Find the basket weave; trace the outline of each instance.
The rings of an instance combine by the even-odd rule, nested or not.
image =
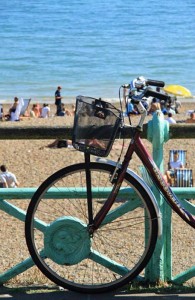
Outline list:
[[[72,140],[74,148],[80,151],[98,156],[104,157],[108,155],[110,151],[118,130],[121,123],[121,112],[110,103],[104,101],[100,99],[91,98],[91,97],[78,96],[76,99],[76,107],[74,123],[73,130],[73,138]]]

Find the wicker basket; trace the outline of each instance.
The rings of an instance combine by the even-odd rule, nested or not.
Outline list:
[[[73,138],[72,140],[74,148],[80,151],[98,156],[104,157],[108,155],[110,151],[121,123],[121,114],[120,110],[116,109],[112,104],[104,101],[100,99],[90,98],[91,97],[78,96],[76,99],[76,107],[74,123],[73,132]]]

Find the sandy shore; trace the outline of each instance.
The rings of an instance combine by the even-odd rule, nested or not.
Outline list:
[[[53,140],[5,140],[0,142],[1,155],[0,164],[6,164],[10,171],[15,173],[20,183],[21,187],[36,187],[52,173],[63,167],[74,163],[83,161],[83,154],[73,149],[52,149],[44,147]],[[24,236],[24,224],[0,211],[0,223],[1,241],[0,256],[1,264],[0,269],[2,273],[22,260],[28,257],[28,252],[26,248]],[[195,264],[195,231],[181,221],[174,213],[173,216],[173,276]],[[164,149],[164,168],[167,168],[169,149],[187,149],[187,154],[188,166],[193,169],[194,176],[195,174],[195,140],[185,139],[181,140],[171,140],[166,143]],[[20,124],[40,124],[52,124],[54,127],[62,124],[71,126],[73,122],[73,117],[52,117],[47,119],[32,119],[27,117],[20,122],[15,122],[15,125]],[[33,267],[32,271],[27,271],[13,279],[11,283],[27,284],[39,282],[39,276],[37,271]],[[185,112],[190,109],[195,109],[195,104],[191,103],[184,103],[179,114],[175,117],[177,121],[185,121],[187,117]],[[120,152],[122,142],[116,141],[113,149],[108,158],[112,159],[116,159]],[[133,170],[137,171],[140,163],[137,157],[133,157],[131,164]],[[151,145],[147,140],[145,142],[148,148],[151,152]],[[51,115],[55,114],[55,107],[51,106]],[[7,122],[1,122],[0,127],[6,126]],[[195,283],[195,278],[189,282]],[[29,203],[27,199],[26,206]]]

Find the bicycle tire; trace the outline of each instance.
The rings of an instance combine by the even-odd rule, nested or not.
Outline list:
[[[42,183],[33,196],[28,207],[25,224],[25,232],[26,242],[33,261],[46,277],[61,287],[78,292],[91,293],[107,292],[118,288],[132,281],[146,266],[154,250],[158,233],[158,223],[156,211],[149,195],[140,183],[130,174],[126,173],[122,188],[101,227],[91,237],[87,229],[87,215],[85,193],[85,164],[81,163],[61,169],[49,177]],[[95,215],[107,198],[111,185],[109,178],[115,168],[107,164],[90,162],[93,192],[93,211]],[[129,195],[129,188],[134,189],[135,196]],[[65,193],[69,192],[69,198]],[[80,191],[76,190],[80,186]]]

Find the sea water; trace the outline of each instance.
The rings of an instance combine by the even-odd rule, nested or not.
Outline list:
[[[169,84],[177,84],[185,86],[195,95],[195,40],[194,36],[195,20],[195,0],[166,0],[162,1],[150,0],[133,1],[127,0],[54,0],[2,0],[0,12],[0,100],[12,101],[15,96],[26,98],[31,98],[36,101],[54,101],[54,94],[58,85],[62,86],[62,94],[67,102],[73,101],[77,95],[81,95],[114,99],[118,99],[118,89],[123,83],[128,83],[134,78],[140,75],[152,79],[162,80]]]

